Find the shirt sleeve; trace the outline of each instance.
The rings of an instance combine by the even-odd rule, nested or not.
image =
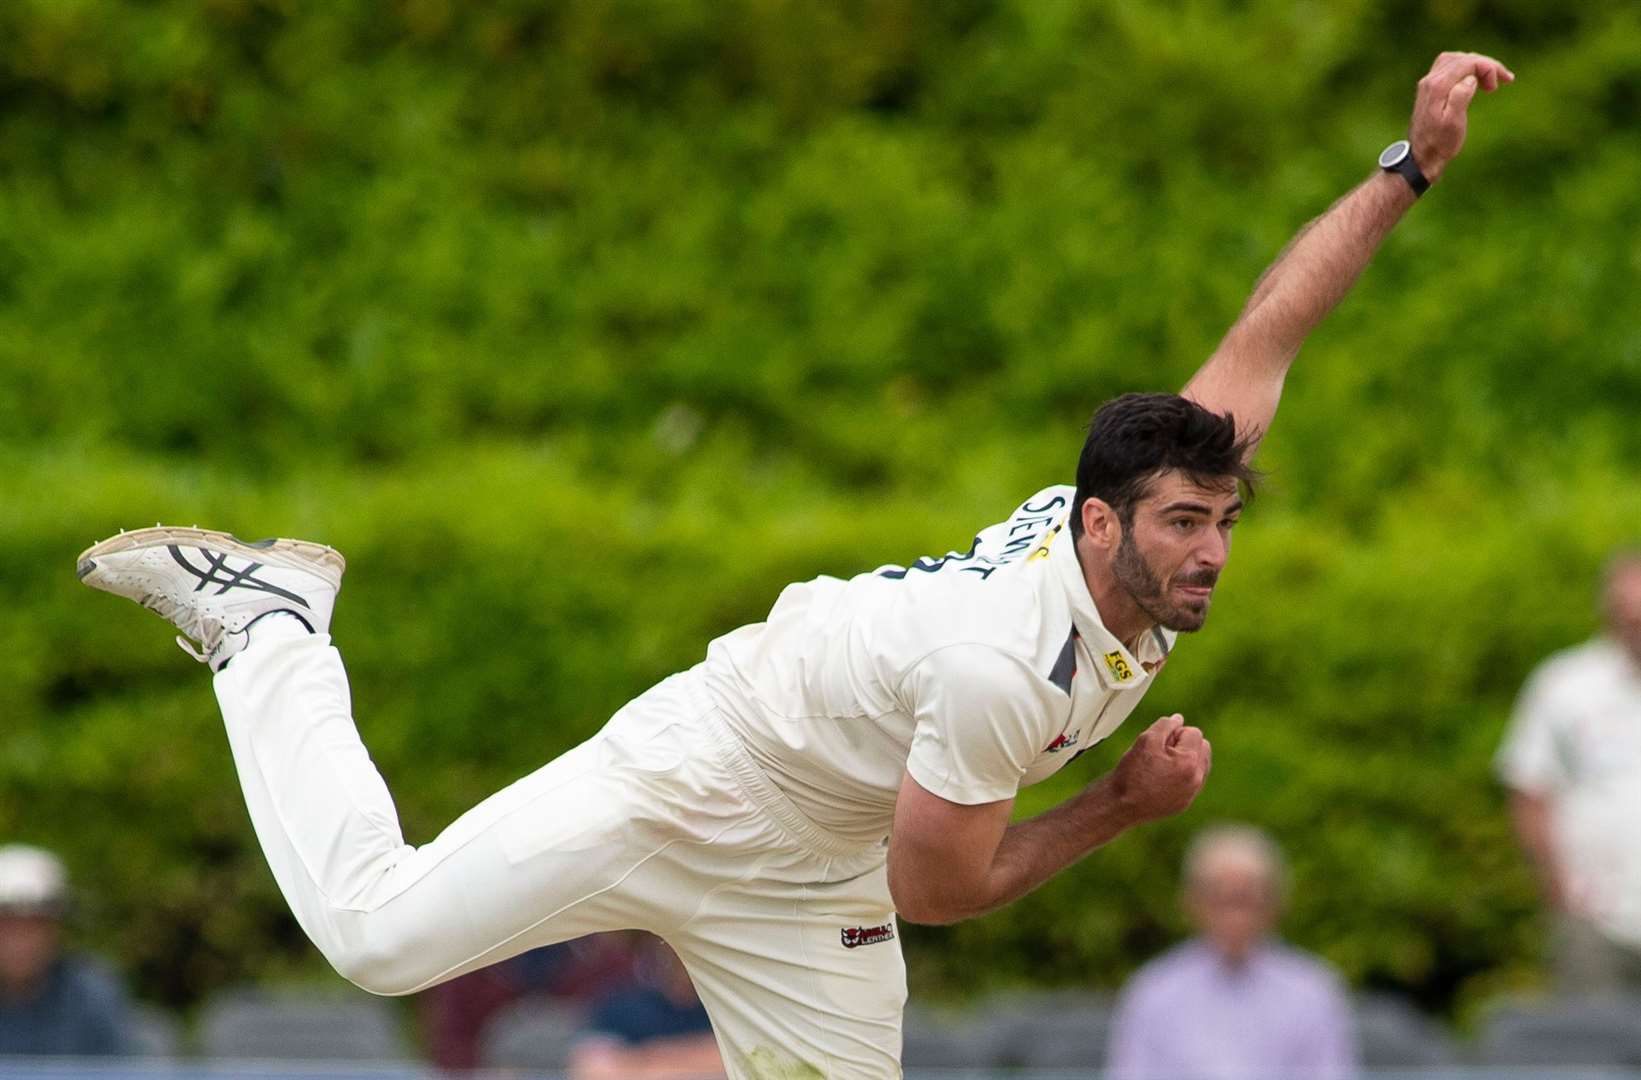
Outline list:
[[[915,781],[931,793],[955,803],[972,806],[1014,797],[1027,768],[1053,737],[1050,730],[1056,715],[1050,694],[1060,693],[1019,659],[987,644],[963,643],[940,648],[915,663],[902,680],[902,692],[916,721],[906,768]],[[1070,710],[1061,694],[1060,719]]]
[[[1543,666],[1530,678],[1519,696],[1508,728],[1495,760],[1495,768],[1502,781],[1513,789],[1529,792],[1547,792],[1562,788],[1568,781],[1567,764],[1557,752],[1557,732],[1561,728],[1566,707],[1566,692],[1556,666]]]

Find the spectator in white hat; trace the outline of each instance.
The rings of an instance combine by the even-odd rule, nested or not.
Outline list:
[[[0,845],[0,1055],[53,1056],[100,1056],[129,1052],[126,999],[120,984],[100,965],[63,951],[62,931],[69,904],[66,874],[62,862],[50,852],[20,844]]]

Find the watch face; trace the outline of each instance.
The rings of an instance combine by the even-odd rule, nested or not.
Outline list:
[[[1408,156],[1410,149],[1410,142],[1404,139],[1394,142],[1383,151],[1379,157],[1378,162],[1381,168],[1389,169],[1395,166]]]

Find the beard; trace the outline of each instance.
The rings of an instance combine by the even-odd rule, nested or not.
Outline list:
[[[1113,562],[1114,577],[1136,605],[1152,620],[1165,629],[1176,632],[1189,632],[1199,630],[1205,623],[1209,605],[1206,599],[1198,605],[1172,602],[1161,578],[1151,567],[1134,541],[1132,529],[1125,529]],[[1217,572],[1203,571],[1195,574],[1183,575],[1171,583],[1194,586],[1212,586],[1217,579]]]

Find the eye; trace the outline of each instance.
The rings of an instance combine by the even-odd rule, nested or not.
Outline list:
[[[1195,522],[1189,518],[1180,518],[1172,521],[1171,525],[1176,531],[1185,532],[1190,530],[1195,527]]]

